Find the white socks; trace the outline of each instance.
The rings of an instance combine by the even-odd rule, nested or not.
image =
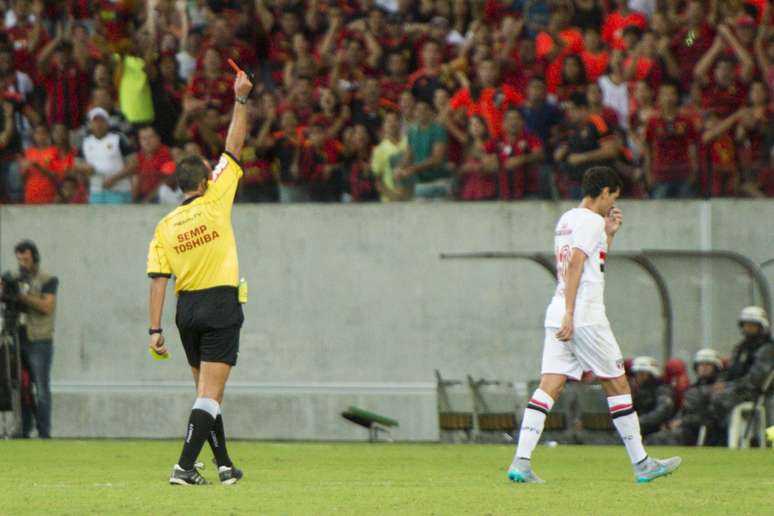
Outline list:
[[[647,455],[643,447],[639,421],[637,414],[633,407],[631,394],[612,396],[607,398],[610,413],[613,420],[613,423],[621,437],[631,460],[632,464],[636,465],[646,459]]]
[[[546,393],[538,388],[529,401],[523,415],[517,448],[513,463],[514,464],[520,459],[530,460],[532,452],[538,443],[544,427],[544,423],[547,415],[550,411],[554,404],[554,400]]]

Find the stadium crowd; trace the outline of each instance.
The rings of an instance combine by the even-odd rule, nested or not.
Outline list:
[[[771,99],[774,92],[774,14],[767,0],[245,0],[5,0],[0,40],[1,118],[0,129],[0,203],[176,203],[182,198],[174,179],[175,160],[194,153],[214,160],[222,149],[233,96],[229,58],[258,78],[250,106],[252,131],[241,157],[246,173],[238,198],[245,202],[351,202],[423,199],[496,200],[578,198],[581,173],[589,166],[607,163],[624,177],[626,196],[637,198],[676,198],[728,196],[774,197],[774,122]]]

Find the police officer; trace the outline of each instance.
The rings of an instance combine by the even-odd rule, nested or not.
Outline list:
[[[694,357],[693,367],[697,377],[695,382],[686,390],[682,409],[678,415],[667,423],[667,428],[650,435],[648,439],[649,444],[668,445],[680,445],[693,446],[698,444],[700,430],[703,426],[706,431],[703,445],[713,446],[724,445],[726,440],[724,430],[711,409],[712,386],[718,382],[723,369],[723,363],[717,351],[709,348],[698,350]]]
[[[662,381],[658,364],[655,358],[644,356],[634,358],[631,370],[634,374],[636,387],[633,398],[634,407],[639,417],[642,435],[646,436],[660,430],[664,424],[673,417],[675,410],[675,396],[672,387]]]
[[[712,407],[717,417],[725,424],[728,415],[736,404],[746,401],[752,401],[760,392],[761,388],[767,377],[774,368],[774,343],[771,338],[770,325],[766,312],[762,308],[755,306],[748,306],[742,310],[738,319],[738,324],[743,336],[742,341],[734,348],[729,366],[721,382],[716,383],[713,387]]]

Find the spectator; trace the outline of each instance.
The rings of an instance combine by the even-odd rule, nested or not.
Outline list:
[[[590,28],[598,34],[604,19],[604,12],[597,0],[574,0],[574,7],[571,25],[580,29],[586,34]]]
[[[585,68],[579,55],[568,55],[563,62],[560,82],[557,88],[556,95],[558,102],[565,102],[571,95],[576,93],[585,94],[588,81]]]
[[[196,56],[199,55],[202,41],[201,29],[190,27],[190,20],[187,14],[187,9],[180,9],[179,14],[182,23],[181,32],[181,40],[179,44],[179,50],[175,55],[179,76],[182,81],[188,82],[196,71]],[[181,3],[176,2],[176,7]]]
[[[637,45],[630,53],[630,57],[624,61],[624,75],[628,81],[647,81],[656,92],[662,82],[669,75],[676,76],[679,71],[677,65],[668,48],[659,48],[656,36],[652,31],[646,31]]]
[[[126,157],[132,152],[124,135],[110,130],[108,113],[103,108],[93,108],[88,114],[90,133],[84,140],[81,147],[80,153],[89,167],[89,177],[90,190],[89,203],[94,204],[122,204],[130,202],[132,186],[131,182],[132,170],[127,165]]]
[[[617,49],[622,50],[627,48],[624,43],[623,32],[628,27],[634,26],[644,31],[648,24],[647,19],[642,13],[629,10],[628,0],[617,0],[616,4],[618,8],[614,11],[609,13],[605,19],[601,31],[602,39],[613,49]]]
[[[342,105],[335,91],[330,88],[321,88],[319,91],[319,110],[315,116],[326,128],[326,137],[329,139],[338,139],[344,127],[350,123],[352,115],[351,107],[346,104]]]
[[[85,204],[88,200],[87,180],[89,170],[82,160],[77,158],[78,151],[70,144],[70,133],[64,124],[56,124],[52,127],[51,134],[52,142],[58,152],[52,165],[53,169],[65,177],[60,185],[58,202],[69,204]]]
[[[399,111],[402,118],[401,125],[403,134],[407,135],[409,128],[413,126],[416,122],[416,100],[410,91],[405,91],[400,95],[399,102]]]
[[[610,54],[603,44],[598,29],[591,27],[587,27],[584,33],[584,42],[585,50],[580,54],[585,70],[586,76],[589,82],[594,82],[607,71],[610,59]]]
[[[401,133],[401,119],[398,113],[390,111],[384,115],[382,131],[382,140],[373,150],[371,161],[371,169],[375,178],[377,188],[382,202],[389,202],[411,200],[413,193],[413,185],[409,182],[400,182],[395,179],[394,172],[402,161],[403,156],[407,149],[407,140]]]
[[[524,116],[521,111],[515,108],[510,108],[506,111],[503,123],[503,133],[500,139],[495,143],[495,150],[500,163],[499,188],[499,198],[503,200],[512,200],[524,198],[547,198],[548,194],[547,190],[543,184],[551,178],[546,178],[541,181],[538,165],[544,160],[545,156],[542,143],[540,139],[526,130],[526,124]]]
[[[164,205],[173,205],[178,206],[184,201],[185,196],[179,187],[175,175],[176,166],[174,161],[170,161],[162,165],[161,170],[162,180],[158,186],[157,197],[158,203]]]
[[[216,107],[220,114],[225,114],[233,103],[233,91],[229,77],[224,71],[224,63],[220,54],[214,48],[210,48],[205,51],[203,59],[203,68],[194,73],[189,85],[188,95],[200,102],[198,106],[206,105]]]
[[[415,183],[415,197],[419,199],[443,199],[448,198],[451,192],[449,178],[449,172],[446,167],[448,138],[446,130],[434,120],[434,110],[427,101],[419,98],[416,103],[415,111],[416,125],[409,127],[407,136],[408,142],[408,148],[401,165],[395,173],[395,178],[399,180],[413,179]]]
[[[634,359],[631,370],[635,378],[635,390],[633,396],[633,403],[639,419],[641,432],[644,437],[657,432],[674,416],[675,410],[674,392],[672,388],[661,380],[661,375],[656,360],[651,357],[641,356]]]
[[[82,188],[82,185],[77,177],[73,175],[66,175],[62,182],[56,202],[59,204],[82,204],[82,202],[78,200],[79,192]]]
[[[185,85],[179,78],[176,58],[171,54],[165,54],[159,57],[157,63],[146,66],[146,71],[149,78],[154,112],[154,127],[166,146],[174,143],[174,130],[182,111],[182,99],[185,92]]]
[[[428,104],[432,103],[435,90],[444,87],[449,87],[451,82],[445,75],[442,70],[441,63],[441,53],[440,44],[434,40],[427,40],[421,50],[421,59],[424,66],[409,76],[408,86],[415,98]]]
[[[735,405],[744,401],[752,401],[759,393],[764,381],[774,368],[774,343],[771,338],[769,321],[766,313],[761,307],[751,306],[743,309],[738,320],[743,339],[733,350],[730,364],[723,376],[723,381],[713,384],[712,408],[717,416],[717,420],[726,425],[726,417]]]
[[[86,71],[86,58],[83,48],[74,46],[70,40],[70,36],[60,31],[48,44],[44,46],[37,58],[40,76],[46,93],[46,111],[49,124],[64,123],[70,130],[80,127],[83,117],[83,111],[88,98],[88,75]]]
[[[10,47],[4,44],[0,46],[0,82],[3,92],[12,93],[18,96],[21,100],[26,101],[32,93],[34,89],[34,84],[30,76],[26,73],[18,69],[15,65],[14,54]]]
[[[459,179],[459,196],[462,201],[480,201],[496,199],[498,194],[498,162],[494,150],[494,145],[490,138],[485,120],[479,115],[473,115],[468,120],[467,135],[462,163],[457,172]]]
[[[380,97],[381,92],[379,81],[375,78],[369,78],[364,81],[359,101],[353,102],[352,115],[352,123],[356,125],[363,125],[368,130],[370,141],[377,141],[379,130],[381,129],[383,116],[387,109],[385,104]]]
[[[765,147],[766,131],[772,118],[772,110],[769,99],[769,92],[763,81],[755,80],[750,84],[747,107],[744,111],[740,120],[736,127],[736,141],[740,148],[740,165],[745,174],[742,180],[744,193],[748,195],[755,195],[758,188],[754,186],[756,180],[767,166],[769,159],[769,154]]]
[[[308,138],[304,143],[304,147],[301,153],[300,162],[300,168],[302,176],[312,202],[335,202],[339,200],[334,182],[339,170],[340,154],[342,150],[342,143],[326,138],[325,127],[321,122],[314,120],[308,130]]]
[[[206,158],[214,161],[222,151],[225,140],[226,128],[222,123],[221,113],[217,106],[205,104],[198,100],[190,97],[184,99],[182,114],[175,129],[175,140],[179,143],[195,142]]]
[[[623,52],[617,51],[613,52],[607,73],[599,78],[597,82],[602,92],[602,101],[605,106],[614,110],[617,114],[617,125],[624,129],[629,129],[629,111],[630,107],[629,92],[629,86],[624,76],[623,68],[624,56]]]
[[[715,40],[715,31],[707,20],[707,13],[704,2],[700,0],[690,0],[687,4],[684,17],[676,21],[680,27],[671,39],[671,48],[679,69],[679,78],[682,88],[687,92],[694,78],[694,68],[699,61],[709,50]]]
[[[502,129],[502,122],[503,114],[509,106],[519,106],[523,101],[523,96],[513,88],[506,84],[499,86],[499,72],[497,62],[493,59],[487,58],[480,62],[476,70],[479,84],[459,89],[450,100],[449,104],[452,109],[459,110],[464,109],[468,117],[478,115],[487,123],[487,132],[495,138],[499,137]]]
[[[251,133],[244,144],[241,157],[244,173],[238,193],[238,201],[243,202],[278,202],[278,189],[275,179],[272,158],[266,147],[271,143],[271,135],[278,131],[279,127],[275,125],[277,109],[275,97],[272,93],[266,92],[257,99],[257,110],[253,116]]]
[[[16,130],[15,117],[16,112],[15,97],[11,97],[5,92],[0,101],[1,113],[0,120],[2,124],[0,128],[0,202],[18,202],[23,198],[24,186],[22,176],[16,158],[21,149],[21,141]]]
[[[14,59],[17,69],[25,73],[29,76],[36,76],[35,56],[48,41],[48,36],[42,24],[45,5],[43,1],[39,0],[32,2],[28,0],[13,0],[13,9],[7,12],[5,29],[9,40],[14,50]]]
[[[132,200],[137,203],[146,203],[158,201],[158,190],[165,178],[162,169],[164,165],[172,160],[172,156],[168,147],[162,143],[158,133],[154,127],[149,125],[138,129],[139,151],[130,158],[128,166],[137,177],[133,182],[132,195]]]
[[[739,172],[737,150],[732,129],[745,115],[746,110],[739,110],[723,119],[717,112],[711,111],[707,113],[702,134],[702,144],[700,152],[702,158],[701,179],[701,191],[706,196],[733,196],[738,193],[741,182],[741,176]]]
[[[155,10],[151,9],[145,27],[133,35],[130,50],[121,57],[118,63],[118,86],[120,109],[128,121],[134,125],[152,123],[154,119],[153,101],[149,79],[146,68],[152,61],[152,57],[155,50],[153,43],[155,37],[154,24],[154,16]]]
[[[408,68],[406,59],[402,53],[397,52],[393,52],[388,55],[386,62],[386,69],[387,73],[381,80],[381,89],[383,98],[396,105],[398,104],[400,95],[405,91],[408,78]]]
[[[572,125],[567,137],[554,151],[554,160],[559,164],[561,175],[561,189],[572,199],[578,199],[582,198],[581,185],[582,174],[585,170],[594,166],[610,166],[615,158],[619,155],[620,143],[601,116],[589,114],[588,105],[585,95],[578,93],[572,95],[567,103],[567,112],[569,121]]]
[[[659,109],[655,115],[649,119],[645,131],[646,153],[646,182],[652,187],[651,196],[656,199],[675,198],[686,198],[693,195],[693,187],[698,177],[698,159],[697,150],[698,136],[691,120],[679,113],[679,96],[678,85],[671,83],[664,83],[659,92]]]
[[[715,111],[722,116],[726,116],[734,112],[742,105],[747,94],[747,84],[753,72],[753,62],[748,52],[741,47],[727,27],[720,25],[719,33],[710,49],[697,64],[694,73],[695,78],[704,85],[704,108]],[[729,40],[742,65],[738,76],[735,71],[735,61],[730,55],[720,55]],[[713,80],[709,80],[709,72],[714,63],[714,70],[712,74]]]
[[[546,149],[550,152],[558,138],[558,129],[563,120],[564,115],[561,109],[547,100],[545,79],[535,76],[528,84],[526,92],[526,99],[521,108],[526,124],[526,129],[539,138]]]
[[[371,143],[367,128],[363,125],[356,125],[346,131],[344,138],[342,184],[342,201],[347,202],[364,202],[378,200],[378,195],[371,166]]]
[[[601,116],[612,130],[617,131],[620,129],[618,125],[618,115],[616,111],[603,104],[603,95],[602,90],[598,83],[590,83],[586,89],[586,97],[590,114]]]
[[[561,75],[564,59],[569,55],[582,53],[584,49],[583,37],[578,30],[569,26],[569,8],[563,4],[558,4],[551,14],[547,30],[539,33],[536,39],[536,49],[537,57],[548,63],[546,70],[546,85],[549,93],[555,94],[561,81]]]
[[[294,111],[288,109],[282,112],[280,118],[280,131],[270,135],[264,135],[262,130],[262,137],[259,141],[259,147],[270,149],[278,170],[279,194],[279,201],[285,203],[308,202],[310,198],[309,192],[304,184],[299,164],[304,143],[302,133],[298,125],[298,119]]]
[[[637,81],[634,86],[633,101],[631,106],[629,120],[628,141],[632,154],[635,158],[639,158],[645,155],[647,145],[646,138],[646,131],[650,119],[658,113],[653,90],[647,81]]]
[[[765,25],[759,28],[755,43],[755,53],[758,69],[768,88],[769,97],[774,97],[774,31],[770,25]]]
[[[33,146],[26,149],[21,166],[26,180],[24,202],[28,204],[51,204],[56,201],[59,187],[64,175],[54,165],[57,155],[57,149],[52,144],[50,134],[46,125],[38,124],[33,131]]]

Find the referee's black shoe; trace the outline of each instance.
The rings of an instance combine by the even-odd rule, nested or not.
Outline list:
[[[231,467],[224,466],[220,466],[218,469],[219,479],[223,485],[232,485],[236,483],[243,478],[243,472],[239,469],[232,465]]]
[[[210,483],[205,478],[200,475],[196,467],[195,467],[190,470],[185,470],[176,464],[173,468],[172,476],[170,478],[169,483],[172,485],[205,485]]]

